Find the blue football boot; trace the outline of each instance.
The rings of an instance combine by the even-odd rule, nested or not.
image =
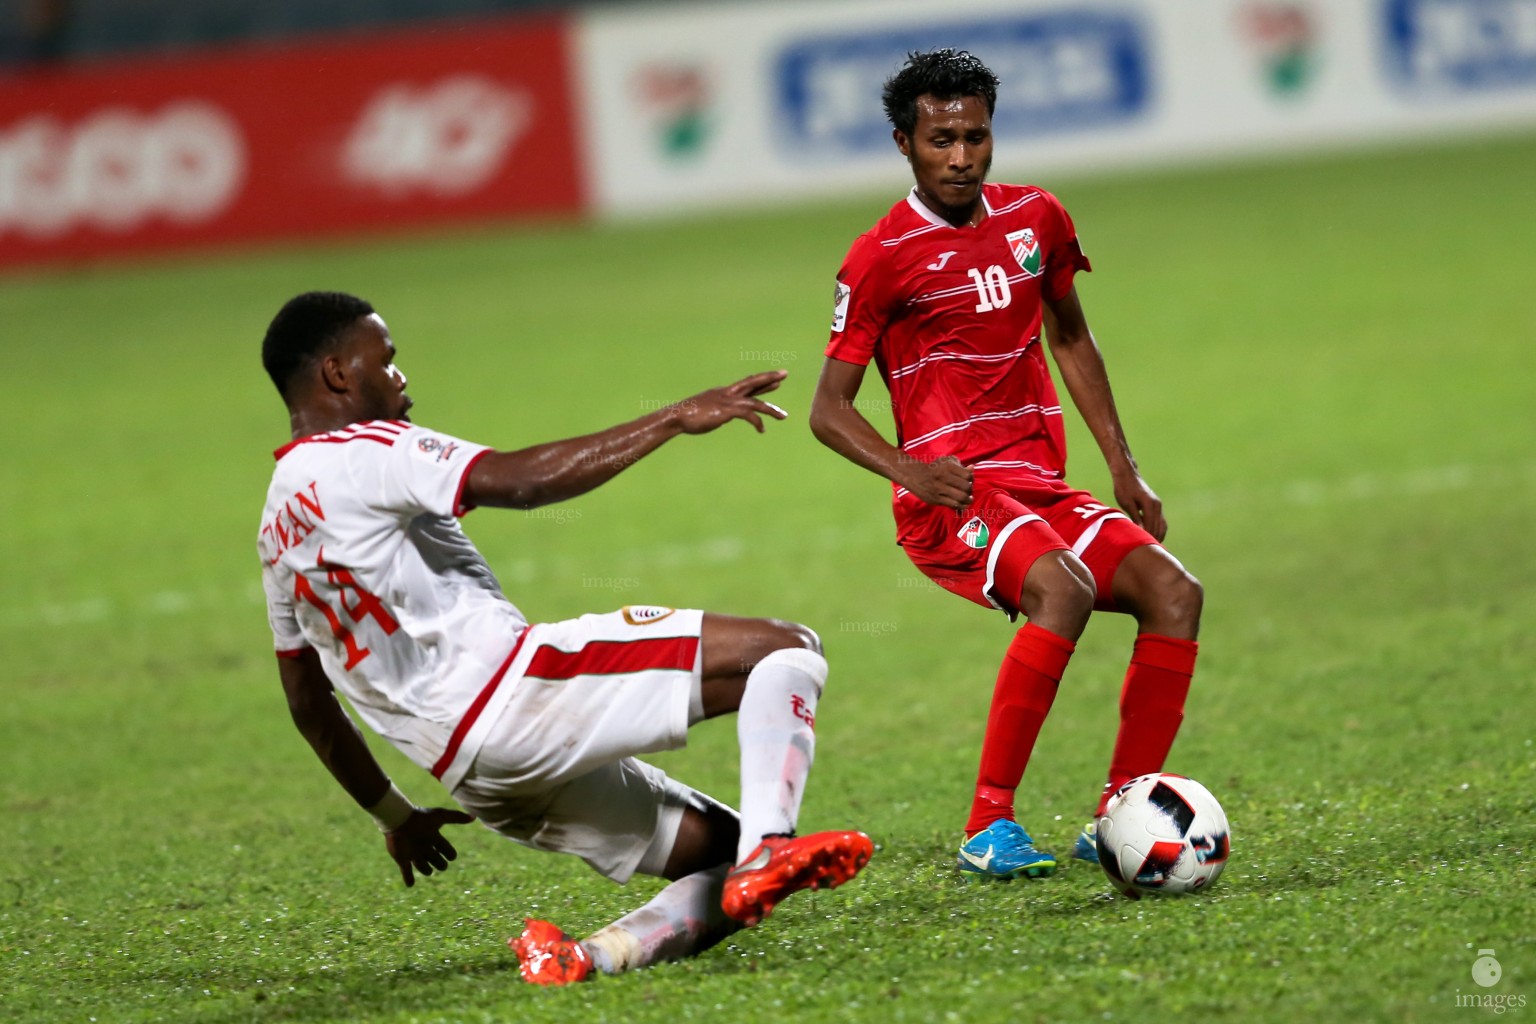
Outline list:
[[[1089,821],[1075,840],[1072,855],[1074,859],[1092,864],[1100,863],[1096,840],[1096,821]]]
[[[1017,823],[1011,820],[1000,819],[970,838],[959,847],[956,868],[967,881],[1010,881],[1018,877],[1041,878],[1050,876],[1056,870],[1057,862],[1054,856],[1036,848],[1030,835]]]

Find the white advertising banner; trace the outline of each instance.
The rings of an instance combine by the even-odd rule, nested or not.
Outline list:
[[[749,204],[910,183],[880,104],[880,87],[911,50],[950,46],[972,50],[1002,78],[994,124],[997,172],[1007,177],[1268,152],[1536,123],[1536,0],[969,0],[963,5],[937,5],[928,0],[786,0],[589,10],[578,20],[576,61],[593,205],[602,213],[633,215],[695,207]]]

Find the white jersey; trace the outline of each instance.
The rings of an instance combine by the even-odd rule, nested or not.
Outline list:
[[[452,790],[478,752],[468,743],[450,744],[456,726],[504,667],[528,622],[503,594],[488,564],[460,528],[463,484],[473,463],[490,449],[401,421],[370,421],[295,441],[279,449],[258,539],[269,618],[278,656],[293,656],[309,645],[316,649],[329,678],[367,724],[417,764],[432,771]]]

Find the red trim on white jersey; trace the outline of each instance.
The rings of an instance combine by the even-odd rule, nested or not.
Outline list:
[[[473,456],[466,465],[460,478],[453,502],[453,515],[461,518],[476,507],[472,505],[465,505],[462,500],[465,487],[470,472],[478,461],[490,453],[491,449],[484,449]]]
[[[305,646],[293,649],[275,651],[275,656],[281,659],[296,659],[302,656],[305,651],[311,649],[307,644]]]
[[[532,629],[526,627],[501,665],[473,701],[452,733],[443,753],[431,769],[431,774],[440,780],[456,756],[466,736],[499,686]]]
[[[274,458],[279,460],[299,445],[310,443],[344,443],[354,440],[368,440],[391,447],[400,434],[411,426],[408,422],[393,420],[372,420],[353,424],[337,430],[296,439],[275,450]]]

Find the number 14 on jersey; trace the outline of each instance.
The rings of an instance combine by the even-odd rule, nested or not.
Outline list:
[[[386,636],[392,635],[398,628],[398,624],[378,597],[364,588],[346,568],[324,563],[323,548],[317,560],[318,568],[326,570],[326,582],[336,590],[336,601],[355,625],[365,618],[372,618],[382,629]],[[349,671],[371,654],[371,650],[360,645],[353,633],[343,622],[336,609],[320,595],[304,573],[297,572],[294,581],[294,595],[296,599],[305,601],[320,611],[326,619],[334,636],[344,644],[347,656],[345,667]],[[349,592],[353,595],[349,602]]]

